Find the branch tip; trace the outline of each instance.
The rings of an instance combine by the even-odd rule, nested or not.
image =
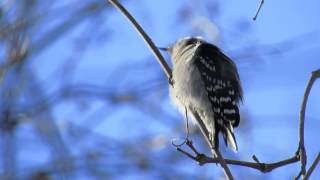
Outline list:
[[[254,155],[253,154],[252,158],[255,162],[260,163],[260,162],[256,156]]]
[[[257,18],[264,3],[264,0],[260,0],[260,2],[258,6],[258,8],[254,17],[253,16],[253,20],[256,21]]]

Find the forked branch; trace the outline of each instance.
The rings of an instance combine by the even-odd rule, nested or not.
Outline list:
[[[244,161],[228,159],[224,159],[227,164],[241,166],[255,169],[260,171],[264,173],[270,172],[275,169],[280,167],[283,166],[294,163],[299,161],[299,155],[295,155],[292,157],[287,159],[272,163],[261,163],[257,158],[254,154],[252,158],[255,162]],[[219,163],[219,162],[218,158],[215,158],[209,157],[204,154],[198,152],[190,140],[187,144],[186,142],[186,144],[189,148],[195,155],[193,155],[190,153],[180,148],[177,148],[177,150],[185,155],[190,158],[198,162],[199,165],[203,165],[209,163]]]

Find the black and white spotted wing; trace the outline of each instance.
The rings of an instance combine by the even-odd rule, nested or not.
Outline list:
[[[216,126],[215,143],[218,147],[218,132],[221,131],[224,137],[225,142],[227,143],[227,128],[230,127],[230,122],[233,127],[237,127],[239,123],[240,119],[239,111],[238,106],[239,101],[242,100],[242,91],[241,87],[238,73],[236,67],[232,61],[225,55],[215,46],[211,44],[207,43],[201,43],[197,49],[194,55],[195,60],[195,64],[201,74],[202,79],[206,88],[208,97],[211,103],[214,114],[214,119]]]

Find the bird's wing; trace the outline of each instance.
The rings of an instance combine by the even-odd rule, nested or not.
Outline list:
[[[197,68],[198,68],[205,86],[207,95],[209,100],[211,104],[214,115],[215,128],[214,141],[215,146],[218,146],[218,132],[221,131],[224,137],[225,143],[231,145],[236,151],[237,147],[237,144],[233,134],[233,127],[238,126],[240,119],[239,110],[237,104],[242,98],[242,92],[238,74],[235,66],[231,60],[225,55],[215,46],[211,44],[205,43],[201,43],[198,47],[195,53],[195,64]]]

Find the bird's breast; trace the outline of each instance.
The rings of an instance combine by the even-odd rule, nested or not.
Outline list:
[[[194,63],[193,59],[185,59],[185,60],[177,62],[181,64],[174,65],[172,74],[174,82],[174,86],[170,88],[170,93],[172,99],[182,112],[184,112],[184,107],[195,109],[206,114],[201,114],[207,117],[211,117],[211,115],[207,113],[212,112],[211,105],[205,90],[205,87],[200,75],[198,68],[192,63]],[[213,120],[213,114],[211,120]]]

